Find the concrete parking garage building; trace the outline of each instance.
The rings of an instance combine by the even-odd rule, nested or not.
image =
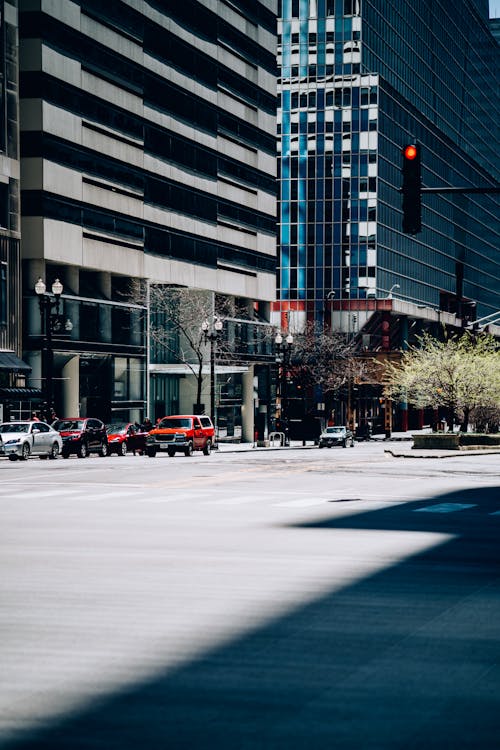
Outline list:
[[[32,368],[32,383],[45,383],[41,353],[44,335],[34,285],[40,276],[49,288],[57,277],[63,285],[61,314],[72,326],[52,341],[55,410],[60,414],[89,414],[109,418],[140,420],[156,405],[158,411],[192,410],[192,390],[179,370],[150,360],[146,347],[144,310],[126,297],[132,279],[186,286],[234,299],[249,311],[248,321],[265,322],[275,293],[275,168],[276,5],[273,0],[232,3],[188,0],[179,3],[127,2],[19,0],[22,188],[22,247],[25,306],[25,355]],[[252,364],[234,375],[254,381]]]

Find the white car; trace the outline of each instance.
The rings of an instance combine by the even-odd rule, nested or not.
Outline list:
[[[18,459],[25,460],[31,455],[37,455],[42,459],[55,459],[62,451],[62,439],[59,433],[47,424],[40,421],[15,421],[13,422],[5,422],[0,424],[0,456],[4,455],[13,461]]]

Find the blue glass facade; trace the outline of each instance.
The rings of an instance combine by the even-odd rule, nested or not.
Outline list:
[[[397,283],[399,299],[411,304],[422,304],[459,315],[464,301],[476,301],[478,317],[500,309],[499,200],[495,194],[426,194],[423,198],[423,230],[414,238],[401,233],[401,147],[416,140],[422,145],[423,186],[494,186],[500,179],[497,151],[500,111],[497,72],[500,50],[488,27],[487,4],[482,1],[448,4],[432,0],[373,2],[366,0],[283,0],[280,11],[278,56],[280,70],[278,132],[280,159],[280,245],[277,311],[296,311],[297,321],[323,320],[326,299],[334,299],[340,308],[371,298],[383,299]],[[348,315],[339,320],[342,328],[350,325]]]

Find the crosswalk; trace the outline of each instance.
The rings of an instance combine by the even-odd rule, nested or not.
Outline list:
[[[420,500],[412,494],[402,493],[389,497],[386,492],[357,493],[351,496],[340,488],[335,492],[314,495],[307,489],[291,491],[264,490],[259,487],[245,493],[223,493],[220,486],[204,487],[202,492],[195,488],[183,485],[177,486],[145,487],[141,485],[123,487],[117,483],[113,485],[104,484],[88,487],[76,486],[65,486],[62,492],[55,484],[45,488],[21,487],[13,482],[10,487],[4,483],[0,488],[0,502],[7,501],[16,503],[54,501],[63,504],[92,503],[113,502],[118,505],[138,503],[142,505],[198,504],[231,508],[236,508],[247,505],[257,504],[284,509],[296,510],[333,505],[346,510],[356,507],[357,513],[362,509],[372,509],[374,505],[399,504]],[[479,503],[437,502],[429,501],[427,505],[409,508],[415,513],[455,514],[474,509],[480,509]],[[500,510],[492,510],[490,506],[486,511],[488,515],[500,518]]]

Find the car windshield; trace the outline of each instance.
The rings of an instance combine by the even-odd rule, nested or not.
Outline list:
[[[327,427],[326,432],[330,434],[338,434],[343,432],[345,428],[341,427]]]
[[[0,425],[0,433],[28,433],[30,425],[27,423],[5,423]]]
[[[118,434],[126,431],[127,427],[128,427],[128,423],[113,423],[109,425],[108,425],[106,430],[108,435],[109,434]]]
[[[169,428],[173,429],[182,428],[191,428],[191,418],[165,418],[160,421],[159,427],[168,429]]]
[[[57,431],[82,430],[84,426],[84,420],[59,420],[53,424],[53,428]]]

